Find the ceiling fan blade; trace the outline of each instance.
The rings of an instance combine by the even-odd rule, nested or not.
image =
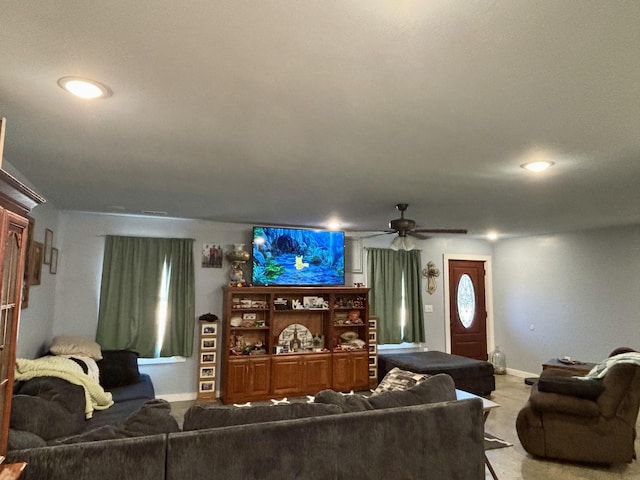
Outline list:
[[[393,230],[385,230],[380,233],[372,234],[373,235],[363,236],[359,238],[365,239],[372,238],[384,235],[392,234],[397,232]]]
[[[407,234],[421,240],[425,240],[430,238],[430,237],[421,233],[419,233],[416,231],[408,231]]]
[[[468,230],[464,229],[434,229],[418,228],[420,229],[415,229],[414,232],[433,233],[438,233],[459,234],[466,234]]]

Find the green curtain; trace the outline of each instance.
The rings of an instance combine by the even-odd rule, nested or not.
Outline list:
[[[139,237],[107,236],[105,244],[99,312],[96,340],[104,349],[129,349],[138,352],[141,357],[192,356],[195,320],[195,296],[194,281],[193,239],[172,239]],[[168,280],[165,325],[157,324],[157,312],[163,296],[161,289],[164,271]]]
[[[369,248],[367,256],[367,276],[370,289],[369,300],[370,313],[379,318],[378,329],[378,343],[383,344],[398,344],[404,342],[425,342],[424,318],[422,309],[421,278],[421,256],[419,250],[405,251],[394,251],[389,249]],[[404,307],[406,314],[404,332],[402,326],[402,318],[401,313]],[[403,277],[404,279],[404,297],[403,294]]]

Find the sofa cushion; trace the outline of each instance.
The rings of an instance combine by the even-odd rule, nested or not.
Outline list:
[[[46,440],[57,437],[75,434],[83,430],[85,426],[85,396],[83,388],[56,377],[37,377],[21,383],[13,396],[12,403],[10,424],[13,429],[31,432]]]
[[[148,374],[141,373],[138,382],[119,387],[114,387],[109,390],[112,395],[113,401],[117,403],[135,399],[143,399],[150,400],[155,398],[155,392],[151,378]]]
[[[51,445],[71,444],[95,441],[118,439],[159,434],[164,433],[174,433],[180,431],[177,421],[171,414],[171,406],[167,401],[159,399],[155,399],[145,403],[140,409],[135,412],[125,421],[120,426],[112,425],[103,425],[96,428],[92,428],[84,433],[64,438],[56,439],[47,444]]]
[[[46,446],[46,441],[41,437],[34,433],[22,430],[10,429],[8,439],[8,451],[17,450],[21,450],[31,448],[36,448]]]
[[[453,379],[448,374],[438,374],[429,377],[410,388],[403,391],[388,391],[369,397],[369,401],[375,409],[395,407],[433,403],[456,400],[455,385]]]
[[[127,350],[106,350],[101,352],[103,357],[97,364],[100,374],[100,384],[107,390],[118,387],[126,386],[140,381],[140,373],[138,367],[138,353]]]
[[[183,430],[187,431],[266,422],[312,417],[343,413],[337,405],[327,405],[311,403],[293,403],[284,405],[244,407],[236,408],[214,406],[194,405],[187,410],[184,417]]]
[[[82,431],[85,423],[84,407],[77,412],[73,413],[66,409],[64,402],[57,401],[29,395],[13,395],[12,401],[10,423],[12,429],[30,432],[37,435],[43,439],[48,440],[62,436],[72,435]]]
[[[342,395],[344,394],[331,390],[324,390],[315,395],[314,403],[334,405],[340,407],[341,411],[345,413],[362,411],[375,409],[374,408],[366,397],[358,394]]]
[[[97,343],[84,337],[72,336],[55,336],[49,351],[55,355],[87,357],[97,360],[102,359],[101,346]]]
[[[400,390],[388,391],[368,397],[360,395],[346,395],[330,390],[321,391],[315,397],[314,402],[319,403],[336,405],[345,413],[376,409],[390,408],[448,401],[456,400],[455,386],[452,378],[445,374],[437,374],[426,379],[406,390]]]
[[[373,395],[388,391],[405,390],[412,387],[418,383],[423,381],[430,376],[427,374],[416,373],[398,368],[399,367],[393,367],[385,376],[374,391]]]
[[[584,379],[573,377],[549,376],[541,376],[538,381],[538,388],[540,392],[548,392],[561,394],[586,399],[594,400],[603,392],[604,388],[601,379]]]

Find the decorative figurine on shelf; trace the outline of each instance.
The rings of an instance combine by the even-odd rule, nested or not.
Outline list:
[[[348,312],[348,323],[353,324],[362,324],[363,322],[361,318],[360,317],[360,312],[357,310],[353,310]]]
[[[234,249],[227,253],[226,257],[231,263],[231,269],[229,273],[230,278],[234,284],[242,285],[245,284],[243,267],[244,268],[245,263],[250,259],[250,253],[244,250],[244,244],[234,244]]]

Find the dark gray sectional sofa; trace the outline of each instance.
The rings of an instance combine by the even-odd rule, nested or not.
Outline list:
[[[143,414],[140,422],[131,422],[131,416],[118,426],[104,425],[93,429],[67,443],[10,451],[8,461],[28,461],[22,479],[57,480],[68,479],[85,480],[108,479],[126,480],[271,479],[421,479],[426,478],[471,480],[484,478],[484,454],[482,404],[480,399],[440,401],[456,397],[453,382],[446,374],[429,378],[429,385],[417,385],[403,392],[386,392],[375,398],[354,397],[345,402],[342,395],[328,390],[317,396],[318,403],[243,408],[209,405],[195,405],[185,414],[184,431],[173,431],[165,420],[165,406],[157,401],[145,404],[138,412],[148,410],[159,428],[169,429],[168,433],[126,436],[132,432],[141,434],[148,425]],[[108,439],[101,439],[96,433],[106,433]]]

